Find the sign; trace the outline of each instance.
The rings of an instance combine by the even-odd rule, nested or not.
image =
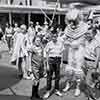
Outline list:
[[[47,6],[46,5],[46,1],[42,0],[32,0],[32,6],[43,7]]]

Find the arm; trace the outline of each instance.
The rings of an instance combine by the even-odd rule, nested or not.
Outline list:
[[[21,42],[21,47],[22,51],[25,56],[28,56],[28,54],[25,44],[26,41],[24,37]]]
[[[49,48],[49,44],[47,44],[44,50],[44,56],[46,64],[46,70],[49,71],[49,67],[48,60],[48,56]]]
[[[95,67],[97,70],[99,66],[98,65],[99,60],[100,56],[100,47],[98,47],[95,49],[96,55],[95,63]]]

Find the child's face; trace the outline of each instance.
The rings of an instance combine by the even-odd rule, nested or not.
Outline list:
[[[36,38],[35,43],[37,46],[40,45],[40,38]]]
[[[52,41],[55,42],[57,41],[57,34],[54,34],[52,37]]]
[[[21,28],[21,31],[24,35],[26,32],[27,31],[23,28]]]

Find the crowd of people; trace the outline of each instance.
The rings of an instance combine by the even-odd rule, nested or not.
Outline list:
[[[54,88],[55,92],[58,96],[63,96],[62,93],[59,88],[60,75],[61,67],[64,67],[64,71],[66,79],[65,82],[65,88],[61,90],[65,93],[70,89],[74,82],[76,83],[75,96],[79,96],[81,91],[81,85],[86,86],[92,88],[98,88],[100,89],[100,67],[99,63],[100,59],[100,25],[99,21],[100,21],[99,17],[95,18],[87,19],[87,21],[84,21],[82,15],[79,10],[75,9],[71,9],[66,15],[65,19],[66,25],[64,32],[61,26],[56,24],[49,26],[47,22],[46,21],[42,27],[37,21],[35,26],[34,28],[34,24],[31,20],[30,23],[29,28],[24,24],[20,25],[20,28],[16,22],[13,29],[9,24],[6,24],[5,33],[2,38],[7,41],[8,49],[9,47],[9,52],[11,55],[11,63],[16,65],[18,69],[18,77],[21,78],[28,79],[33,81],[32,92],[31,100],[36,100],[33,98],[45,99],[49,98],[52,92],[52,84],[53,72],[55,75],[55,84]],[[38,93],[39,89],[39,85],[42,77],[45,77],[47,81],[47,91],[44,95],[43,97],[40,97]],[[96,98],[94,94],[88,91],[90,91],[88,88],[87,94],[88,98],[90,98],[94,100],[96,100]],[[1,34],[3,30],[0,30]]]

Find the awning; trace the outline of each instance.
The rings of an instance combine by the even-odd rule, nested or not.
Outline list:
[[[39,8],[39,7],[30,6],[16,5],[0,5],[0,12],[5,13],[11,12],[14,13],[37,13],[42,14],[41,8],[45,13],[50,14],[52,14],[54,12],[55,8],[50,7],[46,8],[48,7],[43,7]],[[57,9],[56,14],[64,14],[65,12],[66,10],[67,12],[67,9],[63,10],[64,9],[61,8]]]
[[[77,2],[88,4],[93,5],[100,5],[100,0],[60,0],[58,1],[63,4],[67,3],[65,4]],[[58,0],[46,0],[44,1],[51,2],[56,2]]]

